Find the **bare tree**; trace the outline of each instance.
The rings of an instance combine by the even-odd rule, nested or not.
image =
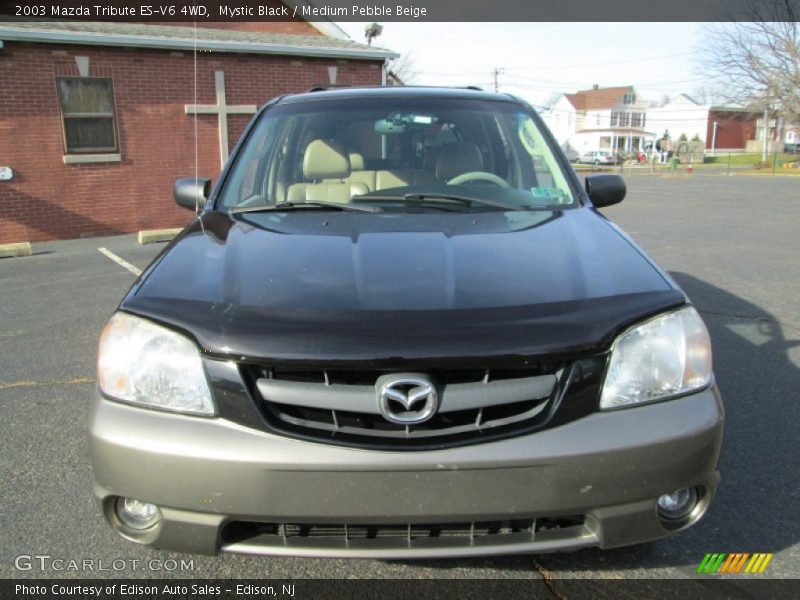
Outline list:
[[[553,92],[545,99],[541,105],[541,108],[546,110],[554,108],[554,106],[560,99],[564,94],[560,92]]]
[[[697,86],[689,95],[690,97],[701,105],[708,105],[723,104],[728,100],[725,94],[721,92],[717,86]]]
[[[423,72],[417,67],[414,52],[410,52],[403,54],[398,58],[391,61],[388,66],[388,73],[404,84],[413,83],[416,78]]]
[[[788,120],[800,120],[800,29],[797,22],[800,6],[799,0],[747,0],[745,4],[748,22],[715,23],[707,26],[705,32],[706,41],[699,54],[699,62],[703,72],[718,84],[720,94],[728,101],[746,105],[768,107]]]

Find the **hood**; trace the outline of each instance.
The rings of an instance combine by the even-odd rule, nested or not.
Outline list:
[[[398,213],[370,214],[321,212],[251,213],[231,217],[212,211],[189,227],[152,265],[122,303],[122,309],[155,319],[192,334],[205,351],[217,355],[293,361],[396,361],[580,354],[605,350],[620,328],[642,317],[686,301],[682,293],[674,288],[635,246],[592,209],[577,208],[563,211],[456,213]]]

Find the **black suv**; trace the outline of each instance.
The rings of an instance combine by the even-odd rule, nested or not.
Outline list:
[[[622,201],[626,186],[615,174],[587,177],[585,190],[535,111],[516,97],[465,89],[379,88],[315,92],[278,98],[263,107],[247,129],[212,192],[209,180],[182,179],[174,187],[177,203],[197,211],[197,218],[159,255],[130,290],[102,333],[98,361],[98,397],[90,430],[96,495],[111,526],[129,540],[192,552],[389,557],[417,557],[551,551],[589,546],[611,547],[649,540],[690,526],[705,513],[717,486],[724,409],[713,379],[709,338],[701,318],[675,283],[596,209]]]

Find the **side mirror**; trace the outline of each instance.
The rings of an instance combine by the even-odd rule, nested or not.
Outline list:
[[[619,175],[607,174],[599,174],[597,175],[587,176],[585,180],[585,189],[594,206],[597,208],[605,207],[619,203],[623,200],[626,194],[626,186],[624,180]]]
[[[181,207],[196,211],[203,207],[210,193],[211,187],[211,180],[207,178],[184,177],[178,180],[174,183],[173,194],[175,202]]]

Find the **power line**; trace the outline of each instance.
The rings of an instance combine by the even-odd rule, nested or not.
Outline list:
[[[513,78],[535,83],[538,82],[561,85],[567,87],[586,87],[586,82],[569,82],[557,80],[551,80],[531,77],[520,75],[513,73],[514,69],[507,69],[508,75]],[[630,87],[639,88],[644,88],[656,86],[663,86],[684,83],[688,83],[704,81],[704,78],[694,78],[690,79],[646,83],[633,85]],[[613,86],[616,87],[627,87],[625,86]]]
[[[606,66],[624,64],[632,64],[642,62],[646,62],[691,55],[694,54],[691,52],[678,53],[666,55],[646,57],[635,59],[616,61],[611,61],[596,63],[581,63],[569,65],[557,65],[522,67],[514,68],[517,70],[559,69]]]
[[[557,70],[570,68],[595,67],[625,64],[631,64],[654,61],[683,56],[693,55],[692,51],[672,54],[617,61],[610,61],[595,63],[591,63],[587,62],[569,65],[554,65],[538,66],[516,67],[505,67],[505,69],[517,71],[536,70]],[[477,75],[483,73],[482,71],[466,70],[462,71],[456,70],[449,70],[444,72],[430,71],[422,70],[425,75]]]

